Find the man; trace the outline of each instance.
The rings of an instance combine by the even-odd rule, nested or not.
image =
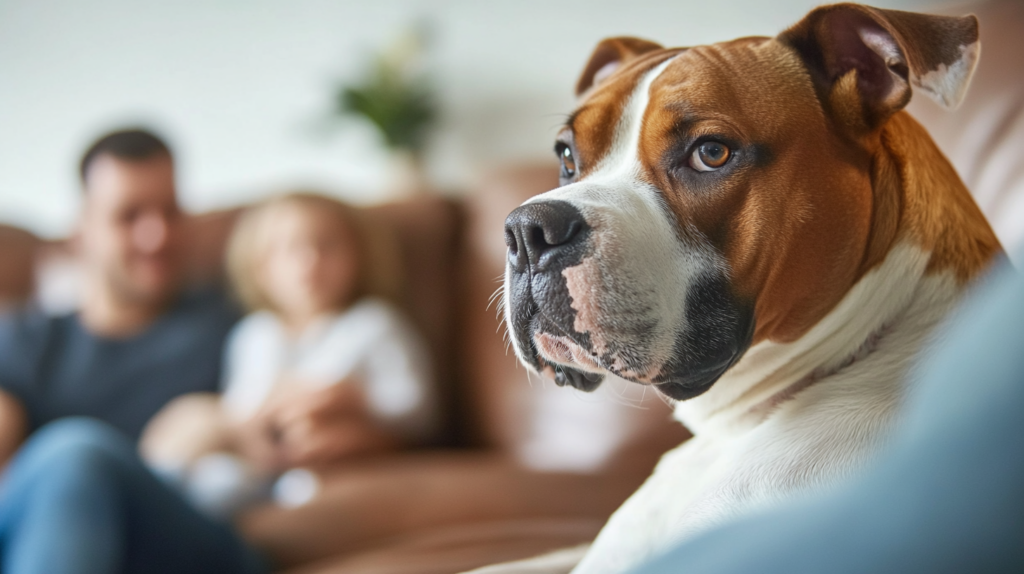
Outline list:
[[[29,433],[55,419],[78,415],[98,418],[137,440],[147,421],[170,400],[185,393],[218,390],[223,343],[238,314],[221,293],[184,291],[182,267],[182,215],[177,203],[172,154],[164,142],[144,130],[124,130],[101,137],[85,154],[79,165],[84,198],[76,240],[85,277],[79,313],[51,318],[36,310],[24,310],[0,318],[0,466],[6,462]]]

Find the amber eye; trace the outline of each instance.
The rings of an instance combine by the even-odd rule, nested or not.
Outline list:
[[[562,177],[568,179],[575,176],[577,169],[576,162],[571,149],[569,146],[563,143],[559,143],[556,147],[556,153],[558,154],[561,165]]]
[[[718,169],[725,165],[731,156],[731,151],[727,146],[719,142],[713,141],[707,141],[700,144],[692,153],[690,159],[690,166],[697,171],[713,171]]]

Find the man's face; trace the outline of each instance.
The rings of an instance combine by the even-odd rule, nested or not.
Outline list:
[[[158,155],[140,160],[122,160],[109,155],[99,155],[89,167],[85,183],[86,193],[80,227],[81,250],[87,274],[97,276],[116,297],[127,302],[162,304],[176,292],[180,278],[179,254],[181,239],[181,215],[176,200],[173,164],[169,155]]]

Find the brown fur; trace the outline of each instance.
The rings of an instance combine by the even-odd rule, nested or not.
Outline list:
[[[966,282],[985,270],[991,259],[1002,252],[1001,245],[981,211],[955,171],[921,125],[904,111],[889,121],[881,136],[881,153],[888,154],[899,170],[905,207],[900,228],[917,244],[932,254],[928,269],[929,273],[951,272],[962,282]]]
[[[618,123],[633,88],[646,71],[672,56],[676,52],[659,49],[653,54],[629,57],[610,78],[594,87],[582,106],[573,113],[566,125],[566,132],[573,135],[575,142],[575,154],[578,168],[582,176],[590,173],[609,152],[615,135],[614,128]]]
[[[644,73],[671,56],[680,55],[652,84],[638,151],[646,180],[658,187],[680,223],[680,232],[707,240],[728,261],[734,293],[754,306],[757,322],[753,340],[795,341],[823,318],[867,272],[879,265],[897,241],[908,239],[932,254],[929,273],[952,272],[961,283],[977,275],[1000,250],[999,242],[955,172],[921,127],[903,111],[886,112],[887,119],[876,129],[862,102],[855,69],[839,77],[822,102],[821,90],[798,50],[777,39],[748,38],[685,50],[656,50],[635,58],[593,89],[568,126],[573,133],[582,175],[593,169],[608,152],[625,103]],[[685,143],[702,136],[731,140],[742,154],[731,173],[716,180],[681,174],[689,157]],[[948,57],[915,55],[920,60]]]

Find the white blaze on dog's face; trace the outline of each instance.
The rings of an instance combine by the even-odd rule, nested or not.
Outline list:
[[[517,355],[529,366],[586,391],[596,387],[606,373],[656,387],[670,398],[686,399],[706,391],[755,341],[795,341],[827,313],[860,277],[883,258],[897,231],[883,216],[892,209],[874,195],[881,182],[871,160],[885,122],[909,101],[911,84],[927,87],[938,99],[956,104],[976,57],[977,21],[908,14],[849,5],[819,9],[778,38],[750,38],[687,49],[667,49],[632,37],[606,40],[597,47],[578,85],[581,103],[557,138],[556,151],[562,164],[562,187],[530,199],[507,218],[506,319]]]
[[[671,54],[638,75],[622,109],[611,147],[585,178],[576,178],[574,129],[563,129],[556,149],[563,162],[564,186],[532,199],[509,218],[514,226],[524,219],[521,237],[509,230],[510,268],[507,277],[509,324],[515,331],[514,342],[521,357],[537,356],[536,369],[553,371],[556,381],[587,389],[597,385],[603,372],[611,372],[626,379],[658,386],[670,396],[684,399],[694,389],[705,389],[735,360],[750,341],[751,309],[728,297],[726,264],[695,228],[683,228],[657,186],[647,178],[638,153],[651,85],[674,60]],[[515,302],[529,299],[537,306],[515,309]],[[568,248],[550,249],[571,235]]]

